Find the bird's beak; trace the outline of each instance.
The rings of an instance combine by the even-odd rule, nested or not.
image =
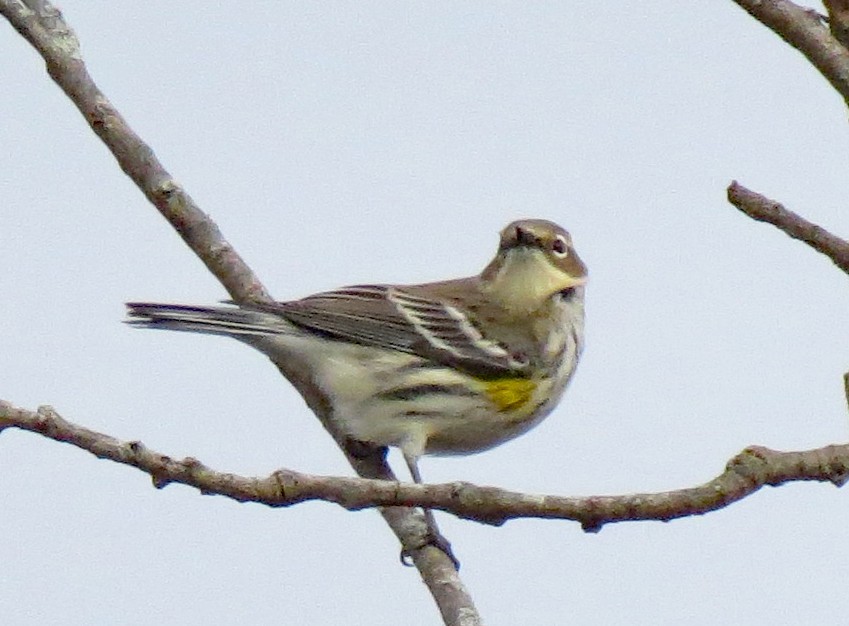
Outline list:
[[[588,278],[585,274],[581,276],[567,276],[564,280],[565,288],[569,288],[586,285]]]

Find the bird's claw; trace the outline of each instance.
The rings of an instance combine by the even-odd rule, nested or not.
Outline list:
[[[460,567],[460,563],[453,551],[450,541],[433,526],[429,525],[426,533],[421,544],[412,548],[403,548],[400,553],[400,560],[403,566],[409,567],[413,567],[413,554],[419,550],[429,547],[435,547],[444,553],[451,561],[455,569],[459,571]]]

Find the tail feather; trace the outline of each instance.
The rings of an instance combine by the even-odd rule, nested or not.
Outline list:
[[[223,335],[228,336],[253,336],[285,333],[289,327],[289,323],[282,318],[271,313],[246,310],[235,307],[204,307],[181,305],[131,302],[126,304],[129,318],[126,323],[137,327]]]

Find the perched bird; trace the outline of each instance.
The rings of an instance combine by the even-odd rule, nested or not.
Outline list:
[[[277,361],[297,365],[322,390],[332,406],[332,418],[354,439],[383,446],[400,448],[415,482],[422,482],[417,462],[422,455],[462,455],[486,450],[526,432],[548,414],[558,402],[577,365],[583,343],[585,266],[573,248],[571,237],[563,228],[547,220],[529,219],[512,222],[502,231],[496,256],[477,277],[415,285],[364,285],[347,287],[288,302],[210,307],[128,302],[129,323],[135,326],[229,336],[247,343]]]

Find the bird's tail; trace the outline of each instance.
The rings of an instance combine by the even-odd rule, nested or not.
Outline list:
[[[136,327],[171,330],[212,334],[243,338],[286,333],[292,327],[284,318],[269,312],[248,310],[234,306],[230,307],[203,307],[182,305],[132,302],[127,304],[129,319],[125,322]]]

